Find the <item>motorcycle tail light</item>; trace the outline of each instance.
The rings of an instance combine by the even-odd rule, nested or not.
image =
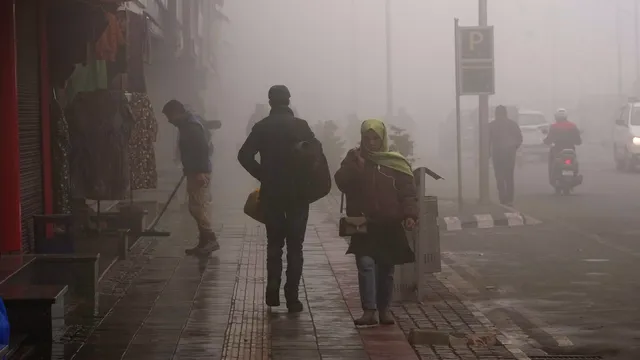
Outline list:
[[[572,160],[570,159],[565,159],[564,162],[564,164],[569,165],[571,165],[572,164]]]

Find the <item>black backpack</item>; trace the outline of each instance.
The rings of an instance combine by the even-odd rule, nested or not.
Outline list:
[[[299,184],[302,195],[309,204],[321,199],[329,194],[331,190],[332,182],[331,175],[326,157],[323,151],[323,147],[319,140],[313,139],[302,141],[297,143],[294,148],[294,152],[296,160],[300,165],[301,172],[299,180]]]

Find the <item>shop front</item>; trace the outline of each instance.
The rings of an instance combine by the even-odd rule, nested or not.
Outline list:
[[[44,1],[39,0],[23,0],[19,1],[3,1],[0,6],[0,33],[1,53],[0,66],[2,73],[1,94],[3,116],[0,163],[4,178],[1,192],[3,212],[0,221],[4,234],[0,242],[0,252],[29,252],[32,248],[32,215],[50,212],[51,208],[50,164],[48,114],[47,103],[41,96],[48,77],[43,76],[43,67],[46,63],[45,55],[42,51],[45,45],[43,34]]]

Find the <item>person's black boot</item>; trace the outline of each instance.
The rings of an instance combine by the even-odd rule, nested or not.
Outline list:
[[[280,306],[280,286],[281,280],[278,278],[273,278],[267,280],[265,295],[265,302],[267,306],[271,307],[275,307]]]
[[[285,289],[284,289],[287,308],[289,313],[298,313],[302,312],[304,308],[302,303],[299,299],[299,295],[298,286],[293,286],[285,283]]]

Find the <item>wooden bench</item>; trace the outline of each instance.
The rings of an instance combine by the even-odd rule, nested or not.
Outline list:
[[[22,285],[0,284],[0,296],[3,300],[6,307],[12,334],[22,334],[14,337],[19,340],[23,335],[25,340],[17,346],[8,346],[7,352],[22,348],[31,348],[37,357],[45,359],[51,358],[53,335],[54,307],[58,310],[64,309],[64,296],[68,290],[67,285]]]

